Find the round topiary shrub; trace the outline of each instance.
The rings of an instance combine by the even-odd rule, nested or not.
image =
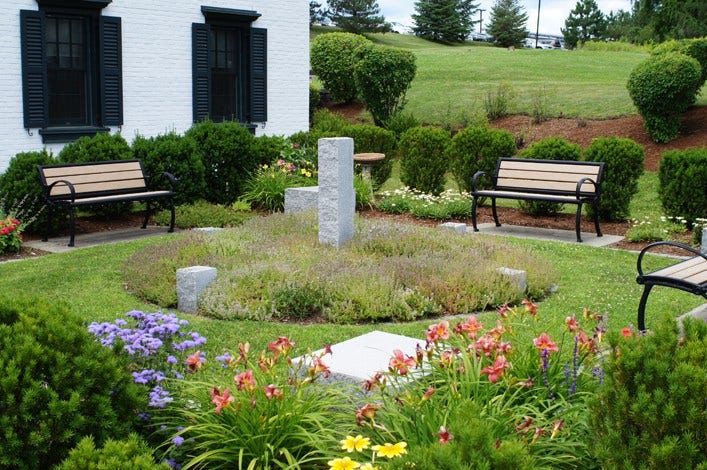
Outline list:
[[[10,160],[8,167],[0,177],[0,205],[10,209],[21,204],[23,211],[31,216],[37,215],[42,209],[44,205],[43,191],[38,178],[37,165],[43,165],[56,163],[54,157],[44,149],[43,151],[19,153]],[[38,231],[42,225],[44,217],[39,217],[27,226],[27,230]]]
[[[0,428],[2,432],[0,443],[0,468],[50,468],[65,458],[82,437],[91,435],[99,445],[111,438],[122,438],[132,431],[137,423],[136,410],[146,404],[125,363],[109,349],[102,347],[67,309],[42,299],[2,295],[0,299]]]
[[[538,141],[532,144],[520,154],[520,158],[548,160],[557,160],[580,161],[582,153],[581,147],[577,144],[572,143],[563,138],[557,137],[549,137]],[[564,205],[556,203],[544,201],[518,201],[518,204],[522,211],[534,216],[552,215],[558,213]]]
[[[138,135],[133,142],[133,150],[135,157],[141,159],[147,173],[152,179],[165,178],[160,173],[164,171],[171,173],[177,178],[177,195],[175,199],[175,204],[187,204],[203,198],[207,195],[204,173],[204,166],[197,151],[195,143],[191,140],[172,132],[170,133],[147,138]],[[160,180],[160,188],[169,188],[168,180]]]
[[[472,178],[477,171],[485,171],[491,176],[494,172],[499,158],[509,158],[514,156],[517,151],[514,137],[510,132],[486,127],[468,127],[456,134],[452,139],[447,151],[447,156],[451,165],[451,171],[460,189],[464,191],[470,191]]]
[[[359,96],[372,116],[375,124],[381,126],[385,126],[389,119],[404,108],[406,94],[416,73],[415,55],[411,51],[407,50],[376,45],[370,45],[360,49],[362,58],[355,64],[354,69],[355,86]]]
[[[322,82],[324,86],[331,94],[334,101],[349,102],[356,98],[357,92],[354,77],[354,67],[358,59],[357,51],[362,45],[370,44],[369,40],[362,36],[350,33],[336,33],[319,34],[312,42],[310,60],[312,69]]]
[[[74,142],[67,144],[59,153],[57,158],[62,163],[73,163],[121,160],[133,158],[132,150],[126,141],[119,133],[111,134],[105,132],[101,132],[92,137],[85,136],[80,138]]]
[[[659,55],[676,52],[684,54],[697,60],[701,66],[702,72],[700,89],[707,79],[707,37],[702,38],[696,38],[676,40],[670,40],[656,45],[651,51],[651,55]]]
[[[449,133],[443,129],[432,127],[418,127],[407,130],[401,137],[399,145],[400,157],[400,176],[402,183],[411,188],[427,193],[437,195],[441,193],[445,184],[445,174],[448,169],[448,162],[445,155],[446,149],[451,139]]]
[[[96,448],[93,437],[84,437],[61,464],[55,467],[54,470],[100,469],[162,470],[168,470],[172,468],[167,462],[156,463],[153,455],[153,451],[145,441],[135,434],[131,434],[127,439],[121,440],[108,439],[102,448]]]
[[[645,155],[643,147],[631,139],[616,137],[594,139],[583,155],[585,161],[605,162],[602,181],[602,190],[600,202],[598,206],[599,217],[604,220],[620,220],[628,218],[630,214],[629,207],[632,198],[638,191],[638,179],[643,173],[643,166]],[[587,205],[588,215],[593,216],[593,206]]]
[[[376,164],[371,171],[371,182],[374,191],[380,188],[390,176],[392,172],[393,161],[393,157],[396,152],[397,141],[393,132],[374,125],[348,125],[341,129],[340,135],[354,139],[354,153],[382,153],[386,155],[386,159]]]
[[[705,186],[707,179],[707,147],[685,149],[684,151],[674,150],[664,153],[659,166],[659,186],[658,191],[661,202],[667,215],[684,217],[691,225],[699,218],[707,218],[707,193]]]
[[[630,75],[627,86],[631,98],[644,120],[644,127],[655,142],[665,143],[673,139],[679,134],[680,124],[680,116],[694,103],[702,81],[702,72],[699,62],[693,58],[681,53],[666,53],[651,57],[634,68]]]
[[[244,190],[244,185],[250,174],[257,169],[259,158],[255,153],[256,149],[253,136],[248,129],[238,122],[228,121],[217,124],[211,121],[203,121],[194,125],[186,132],[185,136],[194,141],[205,169],[205,178],[207,190],[204,197],[211,202],[223,204],[232,203],[242,195]]]
[[[274,162],[278,159],[282,151],[290,147],[291,143],[288,140],[281,136],[273,136],[263,135],[261,136],[255,137],[253,144],[253,154],[255,155],[256,165],[260,166]]]

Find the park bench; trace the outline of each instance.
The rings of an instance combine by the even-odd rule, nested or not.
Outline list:
[[[532,200],[574,204],[578,205],[576,215],[576,229],[577,241],[581,243],[581,213],[583,204],[591,204],[594,208],[594,224],[598,238],[602,236],[598,218],[598,205],[601,194],[601,183],[604,166],[604,162],[578,162],[574,161],[500,158],[493,176],[481,171],[477,172],[473,177],[471,185],[472,205],[471,212],[473,228],[477,233],[476,211],[479,198],[491,198],[492,213],[497,228],[501,225],[497,217],[496,198],[523,200]],[[492,188],[480,188],[481,177],[491,181]]]
[[[645,309],[648,297],[653,287],[657,285],[675,288],[707,298],[707,254],[701,252],[686,245],[668,241],[659,241],[646,246],[640,253],[637,260],[637,268],[638,274],[636,282],[645,286],[639,303],[637,325],[640,331],[645,331]],[[643,261],[644,255],[652,249],[662,245],[674,246],[686,251],[691,257],[661,269],[646,273],[644,272]]]
[[[70,216],[70,238],[68,246],[74,246],[75,232],[75,208],[92,205],[101,205],[133,201],[147,202],[144,221],[141,228],[146,228],[150,212],[150,202],[157,199],[169,199],[171,218],[169,232],[174,232],[175,212],[173,198],[176,194],[176,178],[168,172],[160,173],[168,179],[171,186],[171,190],[153,190],[150,184],[152,180],[146,175],[141,160],[120,160],[115,161],[66,164],[38,165],[39,176],[43,191],[47,212],[43,241],[47,241],[49,227],[51,226],[53,209],[68,209]]]

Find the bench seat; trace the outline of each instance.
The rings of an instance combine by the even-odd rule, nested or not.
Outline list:
[[[135,201],[146,202],[147,206],[142,228],[146,228],[150,213],[150,202],[159,199],[168,199],[171,211],[170,233],[174,231],[175,219],[174,197],[176,193],[176,178],[166,171],[159,174],[169,182],[171,189],[157,189],[151,187],[152,181],[145,171],[141,161],[137,159],[99,162],[47,165],[38,165],[37,167],[47,210],[47,217],[43,239],[46,242],[54,208],[68,210],[70,217],[70,238],[68,246],[74,246],[75,236],[75,207]]]
[[[638,284],[644,285],[644,290],[639,303],[637,326],[640,331],[645,331],[645,310],[649,294],[654,286],[662,286],[674,288],[707,298],[707,254],[701,252],[681,243],[666,241],[660,241],[648,245],[640,252],[637,262],[638,275],[636,280]],[[644,255],[658,246],[673,246],[685,251],[691,257],[666,267],[648,273],[644,272],[643,260]]]

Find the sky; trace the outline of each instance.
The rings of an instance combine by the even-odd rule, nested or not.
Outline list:
[[[560,30],[564,25],[564,21],[577,4],[577,0],[540,0],[540,16],[539,33],[544,34],[562,35]],[[388,22],[394,22],[413,27],[411,16],[414,11],[415,0],[377,0],[382,14]],[[538,0],[520,0],[520,4],[528,15],[528,22],[525,28],[534,33],[537,25]],[[631,7],[631,0],[596,0],[600,10],[607,15],[611,11],[625,10],[629,11]],[[486,10],[481,12],[484,32],[488,22],[491,10],[495,2],[494,0],[476,0],[480,9]],[[475,30],[478,31],[478,23]],[[479,20],[478,16],[474,18]]]

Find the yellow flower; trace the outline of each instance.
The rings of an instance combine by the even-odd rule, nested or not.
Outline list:
[[[307,174],[307,170],[303,168],[301,170],[301,174],[305,175]]]
[[[355,437],[348,436],[343,440],[340,441],[341,445],[341,448],[349,452],[354,452],[352,451],[360,452],[365,449],[369,447],[370,443],[370,439],[359,435]]]
[[[267,169],[270,167],[266,164],[265,164],[261,167],[266,170]]]
[[[312,173],[308,171],[306,171],[305,176],[307,177],[311,177],[312,175]]]
[[[392,458],[400,456],[408,451],[404,448],[408,445],[404,442],[400,442],[395,444],[386,443],[382,445],[377,445],[372,447],[372,450],[376,452],[379,457],[383,457]]]
[[[376,467],[371,463],[366,463],[362,465],[361,465],[360,469],[363,470],[378,470],[378,467]]]
[[[359,463],[352,460],[348,457],[339,458],[329,461],[328,464],[330,466],[330,470],[352,470],[360,467]]]

